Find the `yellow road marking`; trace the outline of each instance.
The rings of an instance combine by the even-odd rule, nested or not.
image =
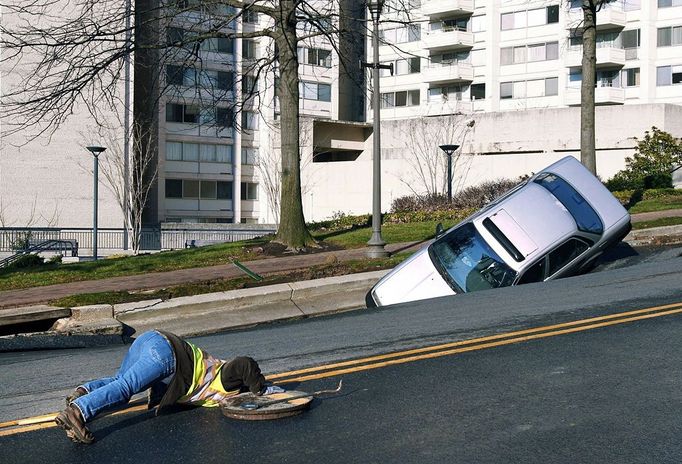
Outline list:
[[[682,313],[682,303],[670,304],[575,321],[506,333],[392,353],[274,374],[267,376],[267,380],[276,380],[278,384],[307,381],[364,371],[401,364],[485,349],[595,329],[625,323]],[[22,433],[56,426],[54,419],[58,412],[44,415],[0,423],[0,437]],[[146,404],[139,404],[110,413],[114,415],[146,410]]]

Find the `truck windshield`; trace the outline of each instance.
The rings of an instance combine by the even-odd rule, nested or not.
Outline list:
[[[435,266],[443,277],[457,293],[467,292],[507,286],[511,285],[516,276],[516,272],[506,265],[502,260],[481,236],[472,223],[468,223],[454,230],[432,244],[429,248],[429,254]]]

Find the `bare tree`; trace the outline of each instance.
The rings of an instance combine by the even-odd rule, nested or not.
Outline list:
[[[404,160],[410,167],[414,177],[400,179],[415,195],[425,194],[437,194],[445,191],[447,187],[447,158],[439,146],[443,144],[450,144],[456,141],[463,146],[469,133],[474,126],[475,122],[469,114],[455,114],[436,118],[416,118],[406,121],[407,126],[403,132],[407,135],[406,146],[409,156],[405,156]],[[461,148],[453,156],[453,170],[462,155]]]
[[[278,127],[271,127],[269,149],[259,149],[258,158],[255,165],[264,188],[268,201],[268,206],[276,222],[279,223],[280,204],[282,184],[281,167],[281,151],[279,145],[280,132]],[[312,143],[312,122],[308,120],[300,124],[301,130],[299,136],[299,142],[301,147],[306,147]],[[306,194],[310,187],[301,179],[301,193],[303,197]],[[302,157],[301,166],[301,171],[305,170],[306,166],[313,160]]]
[[[126,56],[135,55],[135,117],[144,131],[153,126],[153,119],[158,116],[159,95],[163,95],[168,83],[162,74],[166,64],[178,63],[178,48],[189,51],[179,64],[186,66],[202,63],[200,51],[216,40],[259,39],[270,44],[267,54],[247,64],[244,74],[250,76],[249,82],[242,82],[242,98],[232,100],[226,111],[216,116],[216,120],[233,118],[246,104],[261,103],[254,80],[271,72],[277,74],[281,135],[281,177],[280,224],[276,239],[291,249],[301,249],[315,243],[305,226],[302,207],[300,170],[298,45],[316,37],[324,37],[338,53],[342,70],[357,69],[357,61],[351,59],[341,43],[346,40],[364,45],[365,3],[345,0],[219,0],[205,0],[198,3],[176,0],[134,0],[132,28],[127,30],[125,0],[16,0],[0,4],[12,20],[0,24],[0,45],[4,52],[0,62],[8,68],[21,69],[24,78],[21,84],[3,96],[4,119],[13,123],[5,129],[11,131],[30,131],[33,136],[53,132],[79,104],[83,104],[97,122],[121,104],[119,91]],[[207,19],[193,22],[188,34],[162,37],[160,31],[167,30],[176,18],[198,9],[209,14]],[[266,26],[252,32],[232,27],[246,13],[267,17]]]
[[[124,226],[130,233],[131,247],[135,255],[140,252],[143,223],[143,213],[149,197],[150,192],[154,186],[158,176],[158,168],[153,151],[154,141],[154,134],[146,131],[137,124],[133,124],[132,130],[133,138],[133,151],[136,155],[127,173],[125,168],[124,147],[125,142],[114,128],[109,127],[91,128],[99,132],[99,137],[106,142],[107,150],[99,158],[101,172],[105,180],[107,188],[113,193],[124,217]],[[129,179],[126,185],[126,175]]]

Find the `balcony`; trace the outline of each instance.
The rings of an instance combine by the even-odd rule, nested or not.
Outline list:
[[[626,25],[627,21],[625,11],[614,6],[605,6],[602,10],[597,13],[597,31],[599,32],[614,29],[623,29]],[[568,11],[566,24],[568,29],[574,29],[580,27],[583,21],[583,11],[579,8],[573,8]]]
[[[596,49],[597,68],[604,68],[623,67],[626,62],[626,52],[624,49],[613,47],[602,47]],[[569,50],[566,58],[565,65],[567,67],[582,67],[582,47],[575,47],[570,49]]]
[[[474,11],[474,0],[430,0],[422,2],[422,13],[432,19],[443,18],[441,17],[472,14]]]
[[[423,81],[432,84],[452,83],[468,81],[469,82],[473,81],[474,75],[473,67],[470,63],[460,62],[453,62],[451,63],[445,63],[433,64],[423,69],[422,74]]]
[[[432,31],[423,37],[424,48],[425,48],[432,52],[448,50],[463,50],[472,48],[474,45],[474,36],[472,32],[464,31],[453,28],[448,28],[435,31]]]
[[[620,87],[613,87],[608,85],[608,82],[600,85],[595,88],[595,105],[623,105],[625,101],[625,89]],[[581,88],[566,88],[565,104],[569,106],[581,106]]]

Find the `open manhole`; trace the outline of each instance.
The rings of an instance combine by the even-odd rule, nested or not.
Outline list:
[[[265,396],[257,396],[250,393],[245,393],[224,401],[221,405],[222,413],[227,417],[242,420],[270,420],[283,418],[293,416],[299,414],[308,408],[313,399],[313,395],[302,391],[291,390],[281,393],[277,393]]]

